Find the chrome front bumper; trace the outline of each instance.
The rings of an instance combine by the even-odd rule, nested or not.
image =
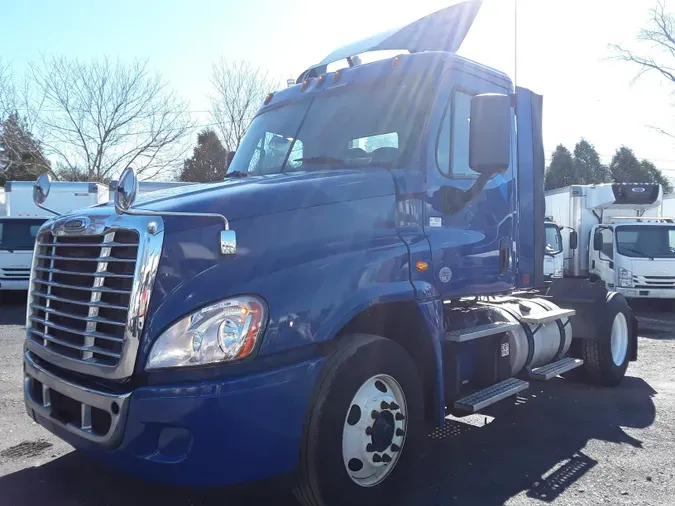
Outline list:
[[[28,414],[37,422],[49,429],[52,424],[74,435],[100,445],[108,449],[115,447],[121,443],[131,393],[113,394],[94,390],[60,379],[39,365],[33,358],[31,352],[26,351],[24,355],[24,398]]]

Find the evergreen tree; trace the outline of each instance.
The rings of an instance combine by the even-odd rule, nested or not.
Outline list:
[[[664,193],[673,193],[673,187],[668,178],[663,175],[662,171],[657,168],[651,161],[645,160],[643,159],[640,163],[641,168],[646,174],[648,178],[649,182],[661,184],[663,189]]]
[[[647,183],[651,182],[651,176],[635,156],[633,151],[629,148],[625,146],[621,146],[617,150],[612,159],[609,167],[612,181],[620,183]]]
[[[192,157],[185,160],[183,168],[178,179],[187,182],[202,182],[219,181],[223,180],[227,169],[227,152],[213,129],[205,129],[198,134],[197,145],[194,149]]]
[[[51,170],[50,163],[42,153],[40,144],[33,136],[27,126],[18,113],[14,111],[4,121],[0,121],[0,179],[5,180],[34,180],[40,174]]]
[[[551,162],[545,174],[545,189],[547,190],[564,187],[577,182],[573,178],[574,174],[574,161],[570,152],[565,146],[559,144],[556,148],[552,156]]]
[[[610,177],[608,169],[601,163],[599,155],[592,144],[582,138],[576,145],[574,149],[574,170],[573,179],[576,184],[597,184],[610,182]]]

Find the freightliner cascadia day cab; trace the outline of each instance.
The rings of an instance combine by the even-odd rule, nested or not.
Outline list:
[[[663,190],[659,184],[638,184],[610,183],[594,185],[577,185],[545,192],[546,209],[563,228],[563,239],[565,263],[564,272],[566,276],[592,276],[601,280],[610,288],[630,299],[655,298],[675,300],[675,220],[660,216]]]
[[[4,187],[4,195],[6,216],[0,216],[0,296],[3,291],[28,291],[31,262],[37,232],[43,223],[55,214],[39,207],[33,202],[33,182],[7,181]],[[59,214],[99,204],[108,200],[108,189],[105,185],[83,182],[53,182],[49,205]]]
[[[445,9],[404,27],[340,49],[301,74],[296,85],[267,96],[233,158],[225,182],[156,192],[135,199],[136,179],[132,168],[122,173],[113,204],[58,217],[41,228],[33,265],[25,350],[25,397],[28,414],[38,423],[91,456],[134,475],[177,484],[222,485],[293,473],[295,494],[304,505],[391,504],[415,462],[430,427],[443,425],[446,414],[469,414],[526,389],[531,381],[545,380],[579,367],[588,381],[616,386],[637,354],[636,322],[624,298],[587,279],[555,280],[544,297],[530,290],[543,276],[544,225],[542,99],[529,90],[514,86],[505,74],[455,55],[480,5],[473,1]],[[407,50],[409,54],[356,66],[350,56],[378,50]],[[36,200],[48,203],[48,177],[36,182]],[[327,73],[326,64],[348,58],[353,66]]]

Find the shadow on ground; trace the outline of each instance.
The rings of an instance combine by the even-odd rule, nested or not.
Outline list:
[[[551,502],[598,463],[581,451],[589,440],[598,439],[642,449],[642,442],[628,435],[621,427],[645,428],[654,422],[655,408],[651,398],[657,393],[641,378],[627,377],[619,388],[612,389],[595,387],[559,379],[542,384],[536,383],[526,393],[485,414],[496,417],[486,425],[453,420],[432,434],[428,446],[401,496],[401,505],[500,505],[521,492],[545,502]],[[291,506],[297,505],[290,493],[276,482],[204,491],[170,488],[114,473],[100,467],[75,452],[39,466],[28,468],[0,478],[0,503],[25,506],[34,504],[100,506],[123,504],[129,506],[156,504],[166,505]]]

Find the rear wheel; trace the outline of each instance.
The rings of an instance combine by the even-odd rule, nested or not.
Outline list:
[[[420,449],[419,444],[423,439],[423,419],[422,388],[415,364],[405,350],[398,344],[378,336],[360,334],[346,337],[338,350],[331,355],[317,384],[301,451],[296,496],[305,506],[359,505],[389,504],[405,482],[411,465]]]
[[[619,384],[625,375],[628,366],[631,341],[637,337],[632,335],[633,331],[631,324],[632,313],[625,298],[616,293],[609,293],[607,299],[601,327],[601,336],[596,340],[582,340],[582,355],[587,380],[594,383],[612,386]]]

